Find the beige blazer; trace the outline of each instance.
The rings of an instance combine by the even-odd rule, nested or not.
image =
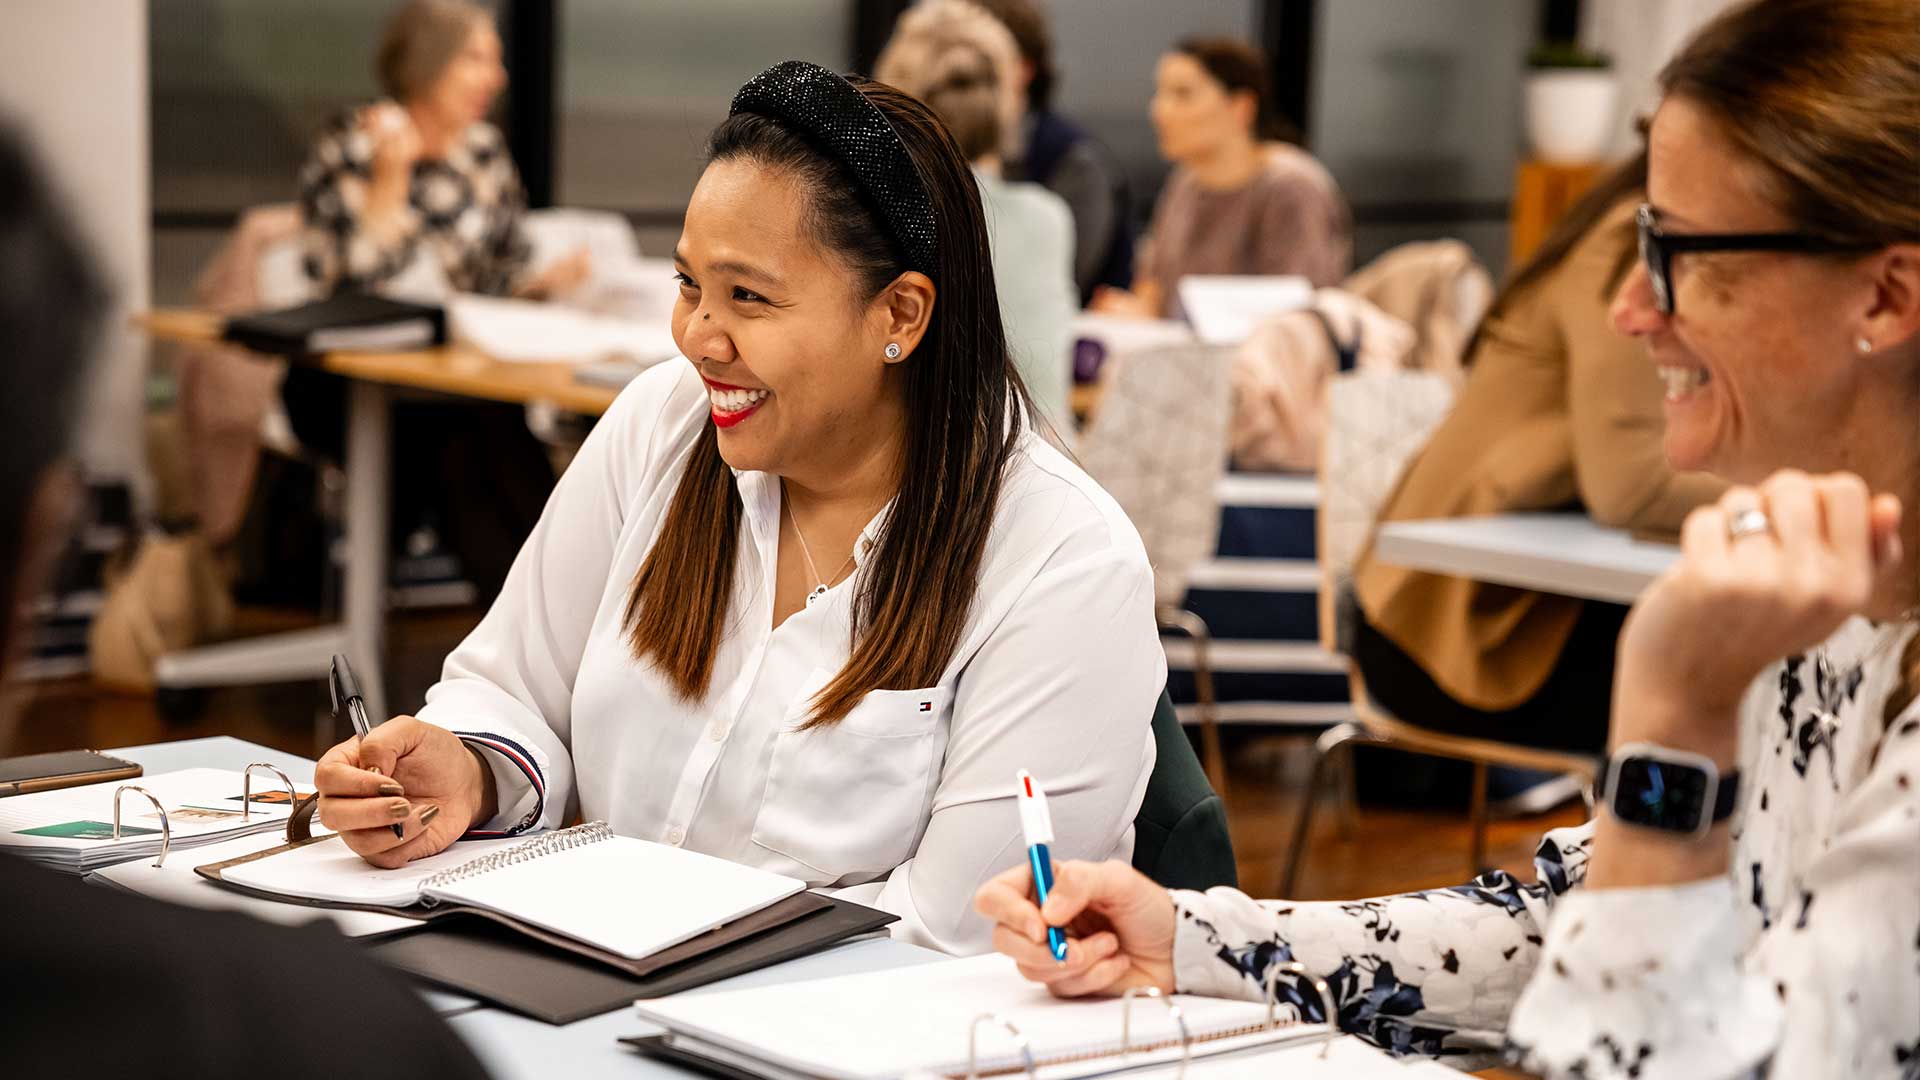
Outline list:
[[[1632,215],[1638,196],[1615,207],[1573,248],[1559,266],[1515,296],[1486,323],[1470,357],[1466,381],[1454,409],[1407,471],[1380,520],[1393,521],[1547,510],[1579,503],[1600,523],[1642,531],[1676,532],[1689,510],[1720,495],[1722,482],[1702,474],[1676,474],[1666,465],[1663,449],[1663,388],[1640,345],[1615,333],[1608,318],[1610,283],[1633,244]],[[1464,704],[1491,712],[1517,707],[1536,694],[1557,662],[1580,610],[1581,600],[1393,567],[1375,560],[1370,545],[1355,566],[1355,589],[1368,621],[1419,663],[1443,690]]]

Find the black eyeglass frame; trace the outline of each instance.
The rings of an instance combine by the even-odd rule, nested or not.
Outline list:
[[[1673,255],[1691,252],[1712,252],[1761,251],[1806,254],[1865,253],[1879,245],[1840,241],[1808,233],[1779,232],[1769,233],[1716,233],[1676,234],[1664,232],[1660,226],[1657,212],[1649,203],[1641,203],[1635,215],[1639,256],[1648,277],[1658,310],[1669,317],[1675,313],[1675,297],[1671,277]]]

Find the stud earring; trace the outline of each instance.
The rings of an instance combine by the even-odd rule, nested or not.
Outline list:
[[[884,349],[885,356],[890,360],[896,360],[901,356],[902,350],[900,344],[889,342]]]
[[[1863,355],[1872,353],[1874,348],[1873,343],[1867,338],[1863,336],[1856,339],[1855,343],[1857,351]]]

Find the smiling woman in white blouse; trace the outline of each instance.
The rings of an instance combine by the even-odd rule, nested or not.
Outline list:
[[[1649,139],[1648,203],[1639,214],[1642,259],[1612,303],[1615,328],[1642,341],[1666,390],[1666,453],[1677,470],[1710,470],[1740,485],[1686,521],[1681,561],[1640,598],[1621,637],[1606,800],[1592,824],[1550,834],[1539,849],[1537,885],[1498,872],[1457,888],[1347,902],[1255,901],[1233,890],[1170,894],[1119,864],[1066,863],[1044,910],[1028,901],[1023,869],[989,882],[976,901],[998,923],[995,944],[1058,994],[1112,993],[1136,985],[1259,999],[1274,965],[1297,961],[1329,984],[1339,1025],[1395,1052],[1434,1055],[1473,1068],[1500,1053],[1547,1077],[1702,1080],[1920,1077],[1920,532],[1920,59],[1920,21],[1911,0],[1762,0],[1723,14],[1670,64]],[[1327,1018],[1316,993],[1281,974],[1280,997],[1300,1015]],[[1044,949],[1046,921],[1073,930],[1069,962],[1056,965]]]
[[[607,820],[619,832],[778,871],[899,915],[896,935],[951,952],[985,949],[990,927],[968,905],[981,882],[1024,856],[1013,795],[1016,769],[1029,768],[1052,789],[1058,848],[1091,858],[1126,857],[1154,754],[1149,722],[1166,674],[1152,609],[1152,574],[1138,536],[1110,498],[1035,432],[1002,333],[974,178],[938,119],[898,90],[789,61],[747,83],[715,136],[675,254],[681,288],[672,327],[685,358],[648,371],[625,390],[567,471],[487,618],[449,658],[424,708],[329,750],[317,772],[322,818],[373,864],[392,867],[441,850],[463,835],[513,834],[582,817]]]

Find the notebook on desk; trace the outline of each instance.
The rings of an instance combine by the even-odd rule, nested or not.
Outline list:
[[[599,822],[528,838],[466,842],[393,871],[372,867],[335,836],[289,844],[265,852],[197,868],[201,874],[226,886],[289,902],[389,912],[424,919],[464,913],[490,919],[528,936],[640,977],[771,927],[794,922],[834,902],[805,892],[805,882],[674,847],[616,835]]]
[[[607,966],[564,950],[529,946],[527,939],[505,926],[479,917],[436,920],[417,932],[389,937],[370,945],[368,953],[380,962],[435,985],[457,991],[545,1023],[562,1025],[630,1006],[634,999],[669,995],[772,966],[855,939],[880,934],[897,916],[849,902],[808,893],[794,899],[818,903],[818,909],[784,921],[773,908],[739,920],[715,933],[727,936],[723,948],[704,935],[651,958],[660,965],[643,977]]]
[[[224,339],[253,350],[297,357],[347,350],[397,351],[422,348],[445,343],[447,320],[444,308],[407,302],[370,294],[346,292],[329,298],[289,308],[254,313],[229,319],[223,334]]]
[[[652,1046],[657,1055],[710,1062],[720,1071],[786,1080],[872,1080],[918,1074],[958,1077],[1030,1072],[1043,1080],[1060,1080],[1259,1048],[1320,1046],[1331,1034],[1325,1025],[1290,1022],[1290,1009],[1271,1010],[1263,1003],[1178,995],[1161,1000],[1090,999],[1063,1001],[1021,977],[1010,958],[991,955],[819,980],[638,1002],[638,1015],[668,1029]]]

